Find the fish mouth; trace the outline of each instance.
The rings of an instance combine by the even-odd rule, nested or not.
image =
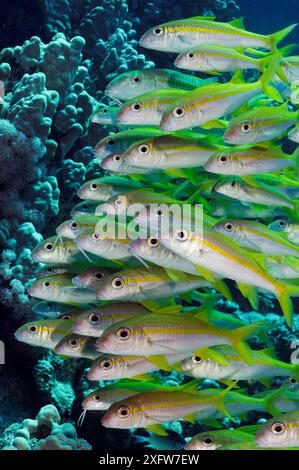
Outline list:
[[[101,419],[101,422],[102,426],[106,427],[107,428],[114,428],[113,424],[110,421],[109,416],[107,416],[107,412]]]

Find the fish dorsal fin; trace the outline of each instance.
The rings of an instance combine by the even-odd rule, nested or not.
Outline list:
[[[214,283],[213,284],[214,288],[222,294],[227,300],[232,301],[232,296],[230,291],[229,288],[224,281],[220,279],[216,279]]]
[[[181,392],[183,390],[184,392],[189,393],[195,395],[199,394],[198,393],[198,388],[199,382],[196,380],[192,380],[192,381],[179,387]]]
[[[175,305],[168,306],[153,310],[154,313],[157,314],[176,315],[181,313],[182,307],[183,306],[179,305],[175,304]]]
[[[203,20],[210,21],[215,21],[216,19],[216,17],[214,16],[195,16],[189,19]]]
[[[167,432],[162,425],[158,424],[153,424],[151,425],[146,427],[147,430],[151,431],[151,432],[160,436],[168,436],[168,434]]]
[[[240,17],[235,19],[234,19],[229,22],[230,25],[236,27],[236,28],[245,29],[244,22],[244,17]]]
[[[184,281],[188,281],[190,280],[190,276],[187,275],[189,274],[184,273],[184,272],[172,269],[165,268],[165,272],[166,272],[170,279],[176,282],[184,280]]]
[[[191,413],[191,414],[184,416],[184,418],[183,419],[188,422],[192,424],[195,424],[197,420],[197,414],[195,413]]]

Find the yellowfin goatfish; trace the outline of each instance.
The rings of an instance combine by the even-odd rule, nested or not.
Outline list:
[[[291,199],[279,193],[279,191],[275,188],[264,189],[244,182],[236,177],[231,178],[230,177],[222,179],[214,186],[214,190],[218,193],[234,199],[238,199],[244,203],[253,203],[268,206],[276,206],[288,208],[294,210],[296,209],[297,203]]]
[[[96,231],[90,233],[86,233],[82,234],[74,240],[76,244],[79,248],[85,252],[91,253],[99,257],[110,260],[127,260],[130,256],[128,240],[124,239],[110,238],[107,234],[103,233],[99,230],[95,229]]]
[[[89,216],[88,214],[84,216],[75,216],[71,219],[66,221],[59,225],[56,229],[56,233],[61,236],[69,239],[74,240],[78,237],[86,232],[90,233],[95,231],[96,225],[100,222],[101,218],[97,216],[93,215]]]
[[[235,241],[241,246],[255,251],[274,256],[282,256],[286,255],[299,257],[299,247],[295,246],[277,233],[272,230],[265,225],[259,222],[242,219],[230,219],[217,223],[213,228],[214,231],[226,235]]]
[[[15,332],[15,336],[18,341],[23,342],[29,344],[33,346],[38,346],[50,349],[54,349],[64,336],[71,334],[71,330],[72,322],[68,320],[50,320],[40,320],[26,324],[21,327]]]
[[[70,316],[74,313],[82,313],[82,309],[72,306],[65,304],[55,302],[45,301],[45,300],[36,303],[32,308],[33,312],[44,317],[53,318],[60,318],[64,316]]]
[[[270,140],[280,136],[290,127],[298,121],[299,111],[289,111],[287,105],[283,104],[283,105],[276,107],[271,106],[255,108],[239,115],[231,120],[224,135],[225,142],[231,144],[253,144]]]
[[[90,337],[81,335],[73,334],[69,334],[60,340],[58,344],[55,346],[54,351],[56,354],[68,357],[79,358],[85,358],[93,360],[97,358],[99,354],[95,348],[95,338]]]
[[[74,324],[72,330],[75,333],[89,336],[100,337],[106,328],[118,322],[137,315],[143,315],[150,312],[147,308],[140,304],[130,303],[112,303],[104,306],[82,312]]]
[[[269,448],[281,448],[292,447],[294,448],[299,447],[299,410],[293,412],[284,414],[279,417],[274,418],[268,421],[263,425],[261,427],[256,436],[255,440],[258,447]]]
[[[64,238],[64,239],[58,237],[53,236],[45,240],[36,246],[31,253],[32,259],[36,262],[54,265],[69,265],[84,260],[84,257],[80,251],[72,241]]]
[[[135,142],[145,138],[149,138],[157,136],[162,134],[161,130],[157,128],[143,127],[145,128],[139,128],[131,129],[109,135],[98,142],[94,149],[94,158],[100,159],[105,157],[113,153],[120,153],[124,152],[127,148]]]
[[[218,393],[210,397],[200,397],[194,384],[188,389],[186,386],[184,390],[167,392],[165,391],[154,391],[141,393],[134,396],[113,404],[103,417],[101,422],[104,427],[122,429],[146,428],[158,434],[165,435],[167,434],[161,423],[165,423],[177,419],[182,419],[194,423],[196,420],[196,412],[213,407],[220,410],[227,416],[224,402],[227,391],[217,391]]]
[[[115,126],[116,124],[116,117],[119,110],[119,107],[111,107],[103,105],[102,105],[92,114],[91,118],[91,122],[98,124],[105,125]]]
[[[185,449],[191,451],[217,450],[226,449],[232,450],[236,449],[240,450],[252,449],[255,435],[251,431],[253,427],[242,427],[239,429],[226,429],[204,432],[197,434],[186,444]],[[256,426],[255,429],[258,430],[260,426]]]
[[[245,54],[243,49],[241,51],[220,45],[211,45],[202,45],[187,50],[181,53],[175,60],[174,65],[179,68],[203,72],[217,75],[222,72],[235,72],[239,70],[252,69],[262,71],[271,62],[272,58],[271,56],[257,59]]]
[[[269,350],[261,351],[254,351],[253,355],[255,359],[255,363],[251,365],[246,364],[230,347],[217,347],[217,351],[219,351],[225,356],[229,363],[229,365],[221,364],[208,358],[206,359],[196,355],[183,360],[180,364],[180,368],[184,374],[189,375],[195,378],[208,378],[226,382],[232,380],[242,380],[259,381],[269,386],[272,378],[279,376],[291,377],[299,374],[299,367],[294,364],[290,364],[280,361],[267,352]]]
[[[81,216],[94,215],[98,202],[93,200],[86,200],[84,201],[79,203],[75,206],[73,208],[70,213],[71,217],[77,217]]]
[[[110,273],[109,271],[99,268],[90,268],[84,271],[76,276],[72,278],[73,285],[79,288],[83,288],[96,290]]]
[[[108,410],[112,404],[122,400],[146,391],[175,391],[184,390],[185,386],[167,386],[154,381],[145,381],[141,382],[137,380],[122,380],[116,383],[111,384],[92,392],[86,396],[81,404],[82,408],[86,410]]]
[[[227,237],[210,230],[203,230],[203,234],[199,237],[196,233],[183,230],[178,230],[171,237],[168,233],[167,237],[161,239],[162,243],[167,247],[197,265],[200,273],[213,282],[213,277],[211,271],[215,272],[224,278],[228,278],[236,281],[241,292],[249,299],[253,306],[257,307],[256,289],[252,289],[252,287],[258,287],[275,294],[280,304],[287,321],[290,325],[292,317],[292,304],[289,295],[298,296],[299,292],[298,287],[286,285],[280,282],[268,274],[261,266],[252,255]]]
[[[172,100],[168,107],[164,110],[160,125],[160,128],[165,131],[175,131],[204,125],[208,122],[222,117],[233,112],[244,103],[263,92],[277,101],[282,101],[279,93],[269,84],[276,66],[276,59],[266,70],[258,81],[251,83],[245,83],[243,77],[238,72],[229,83],[220,83],[208,85],[190,92],[186,92],[185,96],[180,97]]]
[[[186,168],[199,167],[204,165],[210,157],[219,151],[222,148],[203,139],[194,140],[178,136],[172,136],[162,136],[141,141],[134,144],[123,154],[123,159],[128,165],[135,166],[142,168],[162,169],[173,168]]]
[[[122,354],[126,355],[130,354],[143,355],[149,357],[155,364],[155,355],[172,354],[184,352],[193,352],[198,351],[218,345],[228,344],[238,351],[244,360],[249,363],[253,363],[252,352],[244,339],[257,333],[265,324],[262,322],[239,328],[232,330],[223,330],[209,324],[201,320],[199,312],[198,319],[195,315],[182,314],[170,315],[166,314],[162,316],[158,314],[153,313],[151,314],[129,319],[121,322],[106,329],[102,336],[97,340],[96,347],[99,352],[114,354]]]
[[[193,47],[204,44],[208,44],[225,45],[229,47],[244,47],[261,48],[269,50],[275,50],[277,44],[285,38],[297,25],[292,25],[280,31],[270,35],[262,35],[251,32],[244,29],[242,18],[233,20],[229,23],[215,22],[213,17],[205,17],[197,16],[195,17],[173,21],[156,26],[152,28],[142,36],[139,42],[141,46],[150,49],[168,52],[181,52]]]
[[[29,295],[41,299],[70,304],[81,304],[79,303],[87,304],[96,302],[95,290],[89,289],[84,289],[75,287],[72,282],[73,274],[58,274],[56,275],[48,276],[44,278],[40,278],[28,287],[28,290]]]
[[[198,78],[192,75],[188,75],[177,71],[165,69],[157,69],[145,69],[126,72],[118,76],[110,82],[105,91],[105,93],[113,99],[114,98],[123,101],[130,99],[148,92],[157,91],[166,88],[175,88],[183,90],[192,90],[201,86],[211,83],[211,80]]]
[[[104,177],[89,181],[85,183],[81,187],[77,193],[78,197],[84,199],[102,202],[106,201],[117,194],[127,191],[133,188],[141,188],[142,184],[141,183],[125,177],[120,176],[120,177],[115,176],[113,177]]]
[[[117,115],[117,124],[123,125],[124,124],[134,126],[142,126],[146,125],[153,126],[159,126],[163,113],[167,106],[176,100],[182,99],[188,92],[176,89],[165,88],[157,91],[146,93],[125,102],[121,107]]]
[[[164,356],[164,362],[160,361],[159,365],[155,365],[151,360],[143,356],[136,356],[106,355],[102,355],[94,361],[88,373],[87,378],[92,381],[121,379],[126,378],[133,378],[136,380],[149,380],[150,376],[146,373],[161,369],[170,370],[172,364],[174,364],[183,359],[189,356],[189,352],[186,353],[168,354]],[[159,362],[158,355],[155,362]]]
[[[206,279],[185,274],[184,279],[173,280],[164,269],[154,267],[150,270],[144,268],[128,269],[118,272],[111,276],[101,285],[96,294],[98,300],[142,301],[147,300],[165,298],[176,296],[202,287],[206,287],[209,283]]]
[[[152,171],[142,168],[133,167],[125,163],[123,159],[121,154],[113,154],[104,158],[101,163],[101,168],[110,172],[118,174],[125,175],[146,174]]]
[[[245,147],[239,148],[231,148],[217,153],[211,156],[205,164],[204,168],[206,171],[219,174],[240,176],[245,175],[252,175],[260,173],[265,173],[278,171],[283,168],[290,167],[295,167],[297,164],[296,160],[298,156],[298,151],[295,151],[293,155],[284,154],[279,148],[271,148],[267,149],[259,147],[253,147],[251,148]]]
[[[292,221],[284,219],[279,219],[269,224],[269,228],[274,231],[281,232],[286,235],[287,239],[291,242],[295,244],[299,244],[299,223]]]
[[[130,243],[130,247],[132,251],[133,257],[135,252],[136,254],[143,259],[153,263],[167,270],[179,270],[189,274],[198,276],[198,271],[196,267],[191,263],[178,255],[174,253],[161,244],[158,238],[153,236],[146,239],[140,239],[134,240]]]

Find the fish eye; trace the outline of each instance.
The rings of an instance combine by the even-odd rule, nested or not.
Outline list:
[[[78,227],[78,223],[74,221],[74,223],[73,221],[70,225],[71,229],[76,230]]]
[[[242,125],[242,131],[246,133],[250,131],[251,129],[251,127],[249,123],[248,122],[244,122]]]
[[[122,327],[124,328],[119,328],[116,333],[117,337],[120,339],[125,341],[126,340],[130,338],[131,334],[130,330],[128,328]]]
[[[150,148],[149,147],[147,144],[141,144],[138,148],[139,153],[144,154],[144,155],[149,153]]]
[[[163,217],[165,214],[165,213],[164,209],[160,208],[155,208],[154,213],[156,215],[159,217]]]
[[[230,182],[230,186],[233,188],[237,186],[237,183],[235,181],[231,181],[233,182]]]
[[[187,240],[188,236],[188,232],[185,230],[178,230],[175,232],[175,236],[176,240],[180,241],[184,241]]]
[[[117,163],[120,163],[121,161],[121,156],[119,155],[114,155],[113,157],[113,161]]]
[[[142,109],[142,103],[140,102],[135,102],[133,103],[132,103],[131,107],[132,111],[136,112],[140,112]]]
[[[79,340],[74,338],[73,338],[69,340],[69,345],[72,347],[77,347],[79,344]]]
[[[187,58],[191,60],[193,60],[195,56],[196,55],[192,52],[188,52],[190,53],[187,53]]]
[[[60,318],[63,320],[71,320],[71,316],[67,314],[64,315]]]
[[[229,222],[225,224],[225,227],[226,231],[231,232],[233,229],[233,224]]]
[[[206,436],[204,436],[202,440],[203,444],[208,445],[206,446],[211,446],[214,442],[214,438],[212,436],[208,435]]]
[[[182,106],[178,106],[174,108],[173,113],[174,117],[180,118],[184,116],[186,112],[185,110]]]
[[[117,413],[120,418],[126,418],[130,415],[130,411],[128,407],[123,406],[118,409]]]
[[[101,361],[100,365],[101,369],[106,370],[108,370],[112,368],[113,364],[112,360],[110,359],[105,359]]]
[[[141,76],[137,75],[134,76],[130,79],[135,83],[137,84],[141,82],[142,81]]]
[[[290,377],[289,380],[289,384],[293,385],[298,383],[297,382],[297,381],[295,377]]]
[[[148,238],[147,242],[150,247],[156,247],[160,245],[160,241],[157,238],[153,237],[149,237],[151,238]]]
[[[102,400],[102,396],[100,394],[96,393],[93,397],[93,400],[97,402],[101,401]]]
[[[108,108],[105,108],[100,111],[104,114],[106,114],[108,112]]]
[[[98,184],[96,183],[91,183],[90,185],[90,189],[93,191],[97,190],[98,188]]]
[[[88,208],[87,204],[82,204],[82,208],[84,209],[88,209]]]
[[[94,273],[94,277],[98,280],[102,279],[104,277],[104,273],[101,271],[97,271]]]
[[[283,227],[287,224],[286,223],[284,220],[280,220],[279,223],[280,226]]]
[[[122,278],[118,277],[112,280],[112,287],[116,289],[121,289],[124,285],[124,280]]]
[[[99,240],[101,237],[99,233],[94,232],[92,235],[92,238],[96,240]]]
[[[228,158],[226,157],[228,156],[222,155],[218,158],[219,163],[223,163],[222,164],[227,162]]]
[[[39,328],[38,327],[37,325],[30,325],[28,328],[28,330],[32,333],[37,333]]]
[[[53,272],[53,268],[51,267],[49,267],[45,270],[50,274]]]
[[[196,364],[198,364],[204,361],[203,360],[200,356],[195,355],[193,356],[192,357],[192,362]]]
[[[93,312],[89,315],[88,319],[90,323],[94,325],[98,323],[101,319],[101,316],[98,314],[94,312]]]
[[[125,199],[126,198],[119,196],[121,197],[118,197],[115,201],[115,205],[119,207],[124,203]]]
[[[107,142],[108,145],[110,146],[114,146],[116,142],[115,143],[115,139],[110,138]]]
[[[158,27],[153,30],[153,34],[156,36],[161,36],[163,33],[163,29],[162,27]]]
[[[274,434],[279,435],[283,434],[285,430],[285,425],[283,423],[279,422],[272,423],[271,430]]]
[[[53,251],[54,249],[54,243],[51,243],[49,242],[44,245],[44,249],[47,251]]]
[[[47,288],[51,286],[51,285],[50,281],[44,281],[42,284],[43,286]]]

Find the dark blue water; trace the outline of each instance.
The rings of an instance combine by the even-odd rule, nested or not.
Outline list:
[[[272,33],[294,23],[299,23],[299,0],[239,0],[238,3],[241,10],[241,16],[245,16],[245,23],[246,29],[264,34]],[[299,27],[297,27],[295,31],[288,36],[288,41],[299,42]]]

